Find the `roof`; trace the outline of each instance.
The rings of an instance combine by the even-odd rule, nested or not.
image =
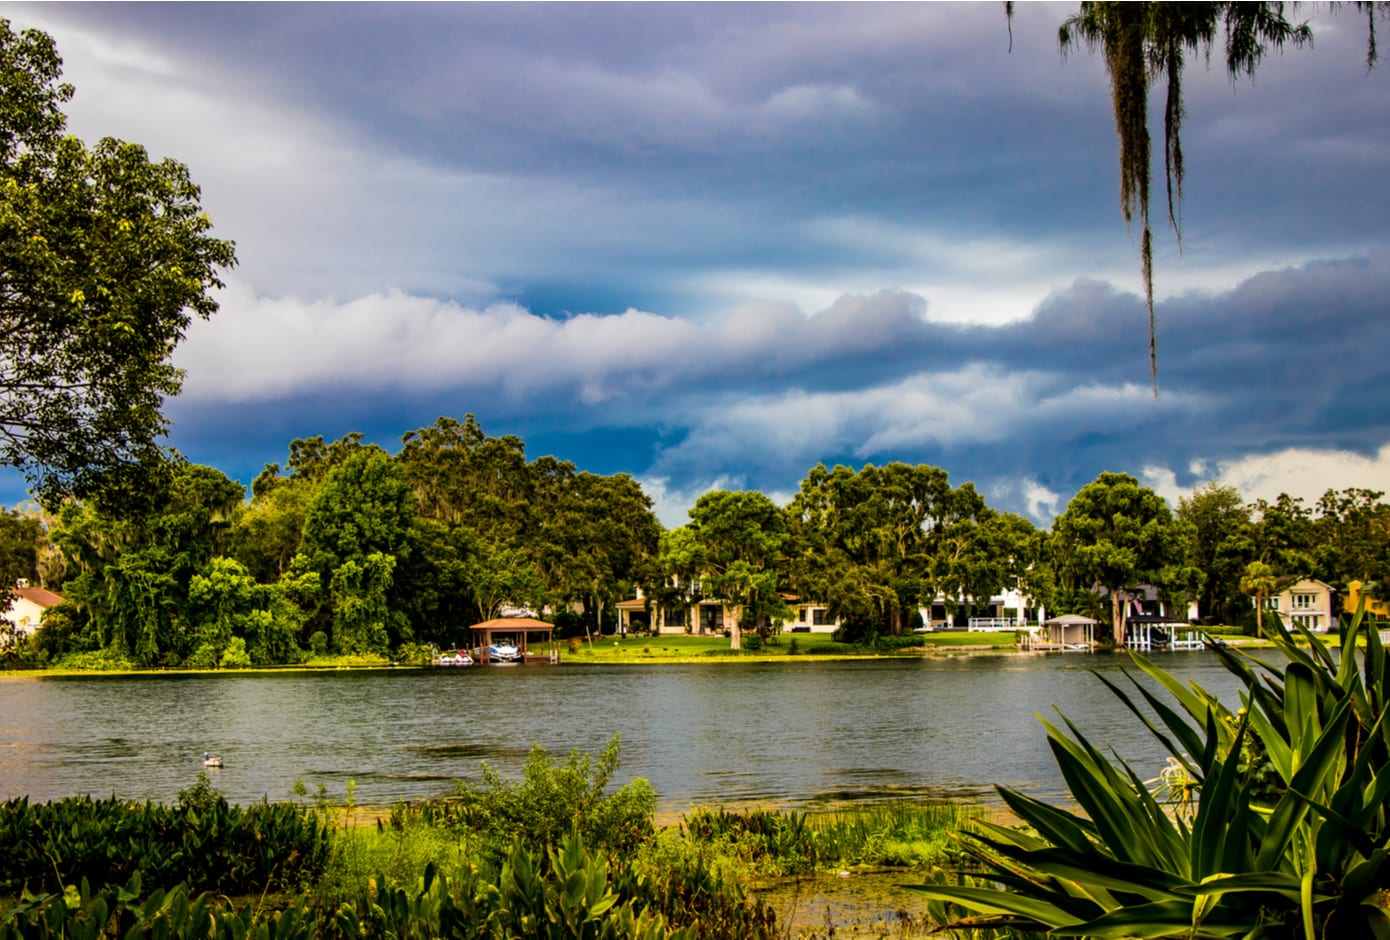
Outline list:
[[[1049,619],[1045,621],[1045,625],[1098,625],[1099,621],[1081,615],[1073,614],[1069,614]]]
[[[617,609],[628,610],[642,610],[646,608],[648,601],[642,598],[623,600],[616,604]]]
[[[471,625],[470,630],[475,631],[492,630],[496,631],[510,629],[517,630],[521,629],[530,630],[553,630],[554,625],[537,619],[516,617],[518,618],[498,618]]]
[[[64,597],[42,588],[32,587],[16,587],[11,589],[15,596],[23,598],[42,608],[49,608],[64,603]]]

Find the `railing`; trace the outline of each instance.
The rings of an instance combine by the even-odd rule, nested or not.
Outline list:
[[[968,622],[968,631],[973,632],[997,632],[1012,631],[1023,629],[1026,625],[1007,618],[979,618],[971,617]]]

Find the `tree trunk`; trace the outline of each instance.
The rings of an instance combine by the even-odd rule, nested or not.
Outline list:
[[[903,619],[901,607],[895,604],[891,607],[890,614],[890,633],[894,636],[901,636],[903,632]]]
[[[731,645],[730,650],[741,650],[741,636],[740,621],[742,612],[741,608],[734,608],[734,614],[730,628]]]
[[[1112,604],[1112,629],[1114,633],[1114,639],[1116,647],[1123,647],[1125,640],[1125,596],[1123,591],[1113,590],[1111,594]]]

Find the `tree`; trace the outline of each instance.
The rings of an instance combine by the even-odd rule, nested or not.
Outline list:
[[[353,454],[342,465],[327,474],[305,518],[301,551],[310,570],[316,571],[327,590],[333,621],[335,647],[344,652],[386,653],[389,643],[402,639],[408,625],[403,615],[387,601],[397,561],[409,554],[409,535],[414,518],[414,503],[404,471],[380,449],[369,448]]]
[[[119,494],[98,494],[83,502],[70,502],[62,508],[53,536],[75,574],[64,584],[64,595],[86,620],[96,644],[148,664],[163,660],[178,662],[190,653],[195,640],[188,615],[189,583],[222,549],[232,518],[242,502],[243,488],[214,468],[192,464],[173,464],[157,477],[158,489],[145,495],[144,501],[158,508],[139,513],[129,512],[132,502]]]
[[[1376,597],[1390,587],[1390,505],[1383,501],[1383,492],[1357,488],[1350,488],[1342,491],[1328,490],[1318,502],[1318,514],[1314,523],[1316,572],[1319,577],[1344,589],[1350,582],[1359,582]]]
[[[691,531],[703,550],[706,567],[700,576],[708,583],[713,594],[736,606],[739,612],[731,629],[731,649],[741,649],[741,631],[746,625],[755,628],[761,637],[769,630],[771,620],[788,616],[788,608],[778,592],[778,565],[782,560],[788,537],[783,515],[771,500],[760,492],[712,491],[701,496],[689,512]]]
[[[153,163],[141,146],[107,138],[90,148],[65,132],[64,106],[74,94],[73,86],[61,82],[61,61],[51,37],[37,30],[13,31],[8,20],[0,19],[0,248],[0,462],[22,469],[49,501],[65,490],[86,491],[111,470],[161,459],[156,441],[166,430],[161,403],[180,389],[181,374],[168,360],[194,315],[207,319],[218,307],[212,292],[222,286],[218,271],[236,263],[233,243],[210,236],[212,224],[199,204],[200,192],[183,165],[169,159]]]
[[[1115,643],[1124,643],[1126,588],[1142,582],[1161,584],[1164,570],[1176,554],[1172,528],[1172,513],[1163,498],[1128,474],[1104,472],[1078,492],[1054,523],[1052,544],[1054,561],[1068,588],[1102,586],[1109,592]]]
[[[1263,611],[1270,596],[1277,590],[1280,580],[1274,568],[1267,563],[1260,561],[1252,561],[1246,567],[1240,581],[1240,591],[1254,597],[1257,615],[1257,636],[1263,637]]]
[[[1234,605],[1239,596],[1241,574],[1254,553],[1250,511],[1235,488],[1213,482],[1196,489],[1188,496],[1180,499],[1176,516],[1183,529],[1184,552],[1188,566],[1201,574],[1196,586],[1200,613],[1220,623],[1231,623],[1236,612]]]
[[[946,472],[933,466],[894,463],[878,468],[869,463],[857,473],[842,465],[829,472],[821,464],[810,471],[786,512],[794,557],[792,569],[796,588],[826,602],[834,618],[867,628],[901,634],[906,614],[937,588],[928,582],[931,558],[938,546],[940,533],[950,514],[952,492]]]

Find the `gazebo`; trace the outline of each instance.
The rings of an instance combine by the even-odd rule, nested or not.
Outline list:
[[[521,664],[540,663],[558,664],[560,660],[559,648],[553,637],[554,625],[537,619],[521,617],[503,617],[489,620],[470,626],[472,642],[477,652],[476,660],[484,664],[494,663],[490,650],[494,645],[494,637],[501,637],[514,642],[518,650],[518,660]],[[528,643],[532,637],[539,638],[538,647],[545,652],[530,652]]]
[[[1069,614],[1045,620],[1043,625],[1047,630],[1047,643],[1050,648],[1056,648],[1065,651],[1082,651],[1091,652],[1094,648],[1094,633],[1099,621],[1078,614]]]

